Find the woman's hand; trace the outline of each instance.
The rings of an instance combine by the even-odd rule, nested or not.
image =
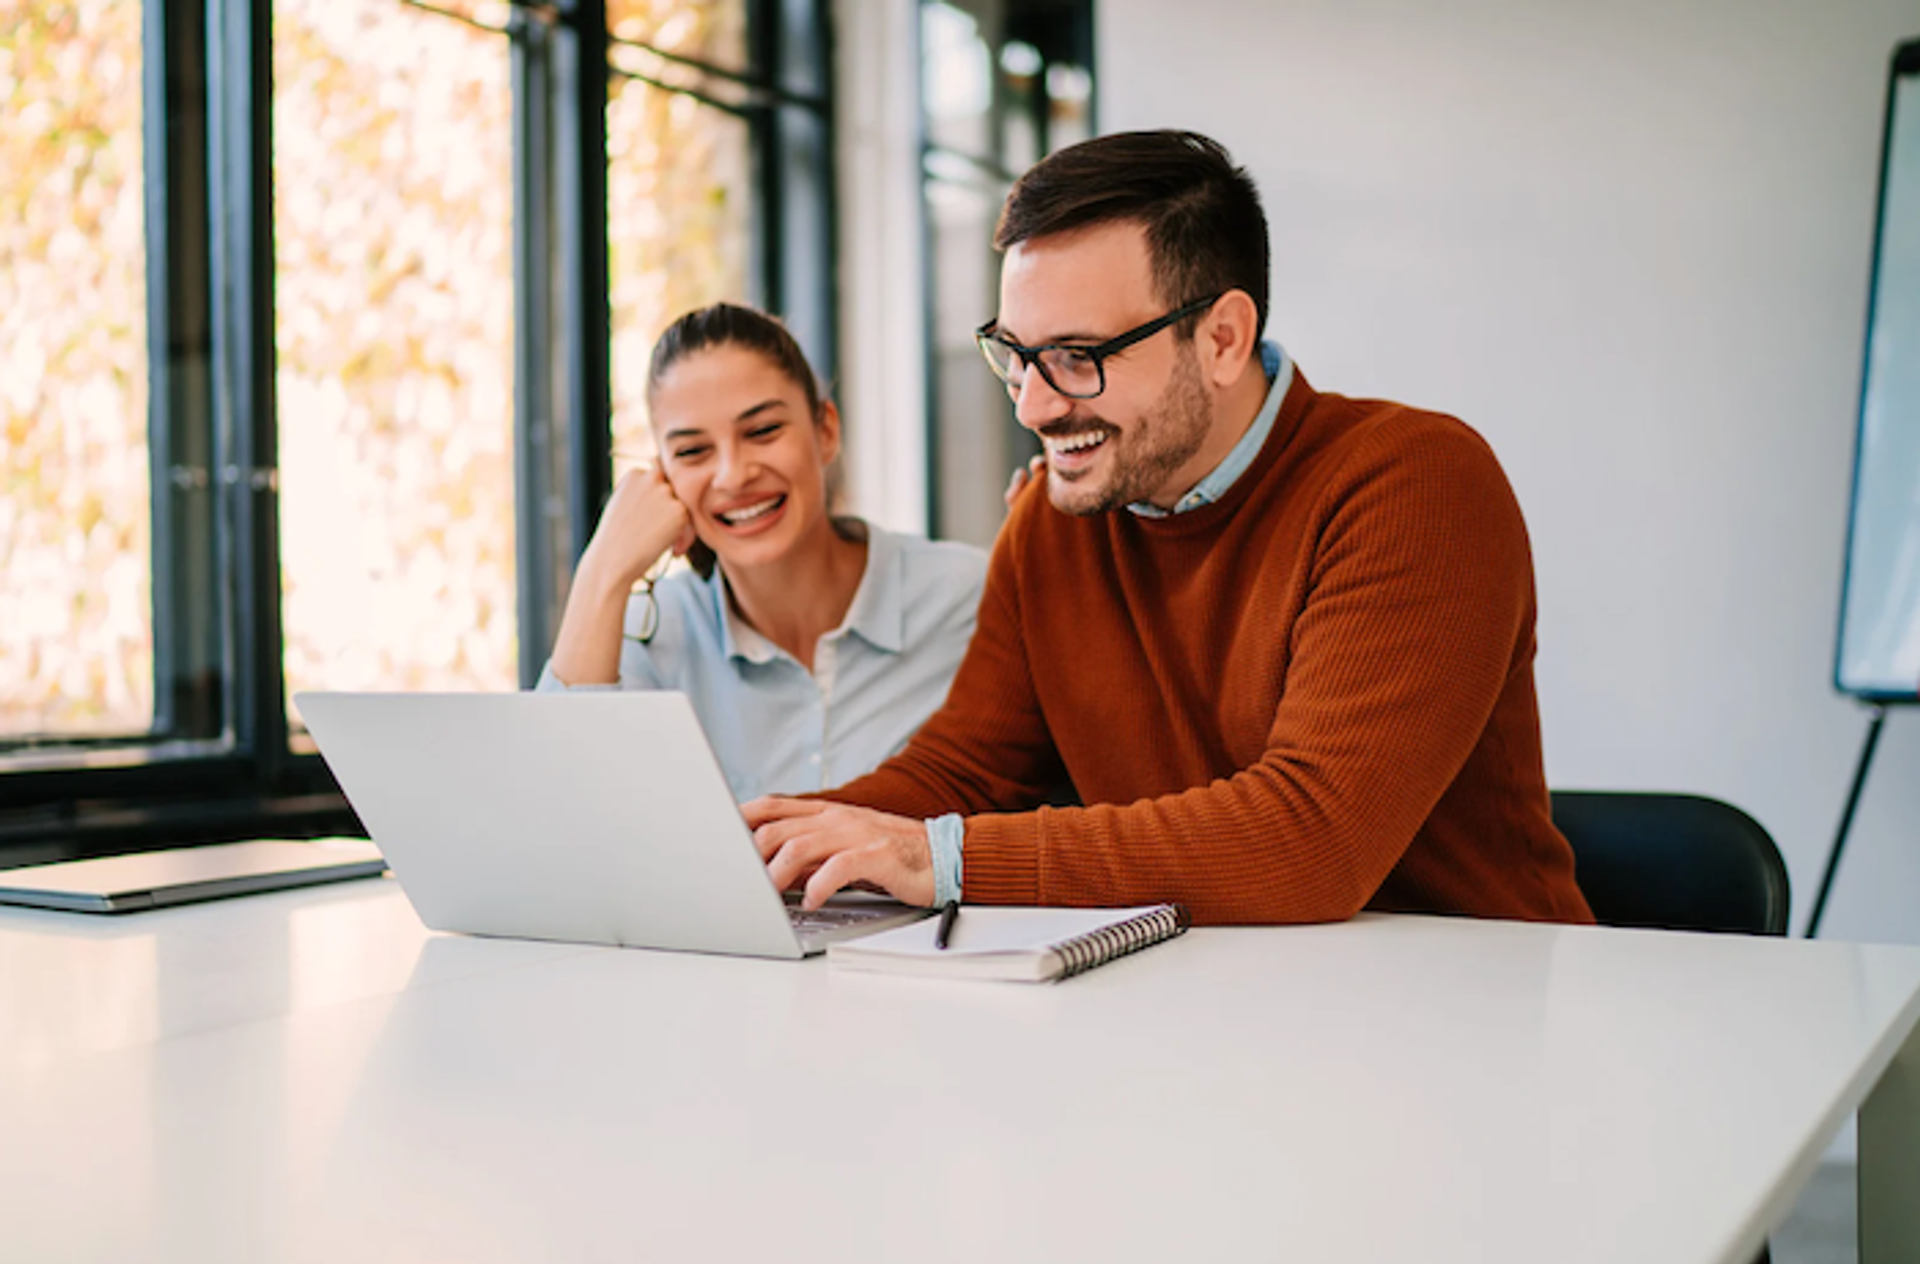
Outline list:
[[[1013,471],[1003,496],[1006,507],[1010,510],[1030,482],[1045,478],[1045,456],[1040,454],[1033,455],[1025,466],[1018,467]]]
[[[640,467],[621,476],[575,572],[551,659],[552,673],[566,685],[617,683],[626,606],[632,589],[669,549],[682,554],[695,542],[690,517],[658,468]]]
[[[577,570],[575,583],[588,582],[604,591],[626,593],[670,550],[681,555],[695,542],[690,517],[658,467],[644,466],[628,471],[620,479],[606,505]]]

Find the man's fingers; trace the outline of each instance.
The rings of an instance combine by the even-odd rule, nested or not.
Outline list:
[[[856,881],[875,881],[870,871],[873,864],[872,853],[862,849],[840,852],[830,857],[816,869],[805,885],[802,906],[807,910],[817,909],[836,893]]]
[[[788,816],[774,816],[752,830],[754,844],[764,862],[769,860],[791,840],[806,834],[824,834],[822,828],[822,811],[807,811]]]
[[[815,854],[817,840],[809,836],[803,835],[787,840],[765,856],[770,879],[778,890],[788,890],[797,885],[801,879],[815,869],[818,858]]]
[[[767,823],[791,817],[817,814],[835,805],[829,801],[799,799],[783,796],[770,795],[760,797],[741,805],[740,810],[749,828],[756,830]]]
[[[811,829],[811,820],[805,817],[774,819],[753,830],[753,840],[762,860],[768,862],[793,840]]]
[[[822,838],[831,838],[831,828],[824,818],[827,810],[836,807],[835,803],[813,803],[808,799],[785,799],[784,803],[789,803],[802,810],[785,817],[775,813],[753,831],[753,845],[759,849],[761,861],[768,861],[790,841],[806,834],[817,834]],[[754,820],[749,815],[749,825]]]

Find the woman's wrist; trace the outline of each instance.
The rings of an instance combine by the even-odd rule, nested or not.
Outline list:
[[[596,554],[590,545],[583,554],[575,571],[574,584],[586,594],[603,602],[618,598],[623,601],[654,564],[650,561],[636,568],[629,562],[624,566],[610,565],[607,559]]]
[[[605,577],[584,559],[576,569],[550,661],[555,675],[570,686],[618,683],[619,666],[630,584],[620,584],[615,577]]]

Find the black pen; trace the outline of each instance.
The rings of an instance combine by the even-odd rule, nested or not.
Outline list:
[[[956,921],[960,906],[958,900],[950,900],[942,908],[934,939],[935,950],[945,950],[948,946],[950,934]]]

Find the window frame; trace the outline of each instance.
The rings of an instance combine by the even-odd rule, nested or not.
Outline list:
[[[953,417],[941,360],[937,224],[934,203],[936,187],[970,185],[1003,195],[1023,173],[1010,167],[1005,143],[1008,121],[1019,115],[1031,126],[1038,155],[1054,150],[1046,72],[1060,63],[1078,66],[1091,77],[1086,114],[1092,135],[1098,133],[1100,81],[1095,58],[1095,8],[1093,0],[1003,0],[995,4],[972,0],[944,0],[948,6],[984,20],[993,86],[987,112],[991,127],[986,149],[961,149],[937,140],[924,78],[917,103],[918,195],[922,337],[921,341],[925,468],[924,500],[929,528],[934,535],[963,535],[967,515],[951,494],[954,489],[943,475],[941,457],[951,438],[971,443],[975,426],[994,424],[1010,472],[1039,452],[1038,441],[1016,422],[995,390],[994,416]],[[1036,90],[1022,112],[1004,91],[1000,55],[1014,41],[1029,44],[1039,55]],[[914,46],[925,70],[927,9],[941,0],[914,0]],[[981,489],[982,502],[997,510],[998,478],[989,478]],[[974,353],[969,371],[984,371]],[[986,310],[971,324],[994,314]]]
[[[0,742],[0,867],[242,837],[363,832],[311,743],[290,730],[283,693],[275,378],[271,141],[273,0],[144,0],[142,24],[152,540],[154,729],[142,735]],[[569,577],[612,486],[606,119],[612,68],[605,0],[508,0],[513,113],[514,413],[516,568],[520,686],[533,684],[558,625]],[[651,50],[685,72],[656,84],[747,120],[753,175],[748,297],[784,315],[824,376],[835,373],[834,129],[828,0],[746,0],[748,67],[732,69]],[[472,21],[425,0],[391,0],[454,20]],[[184,681],[212,680],[198,695]]]

